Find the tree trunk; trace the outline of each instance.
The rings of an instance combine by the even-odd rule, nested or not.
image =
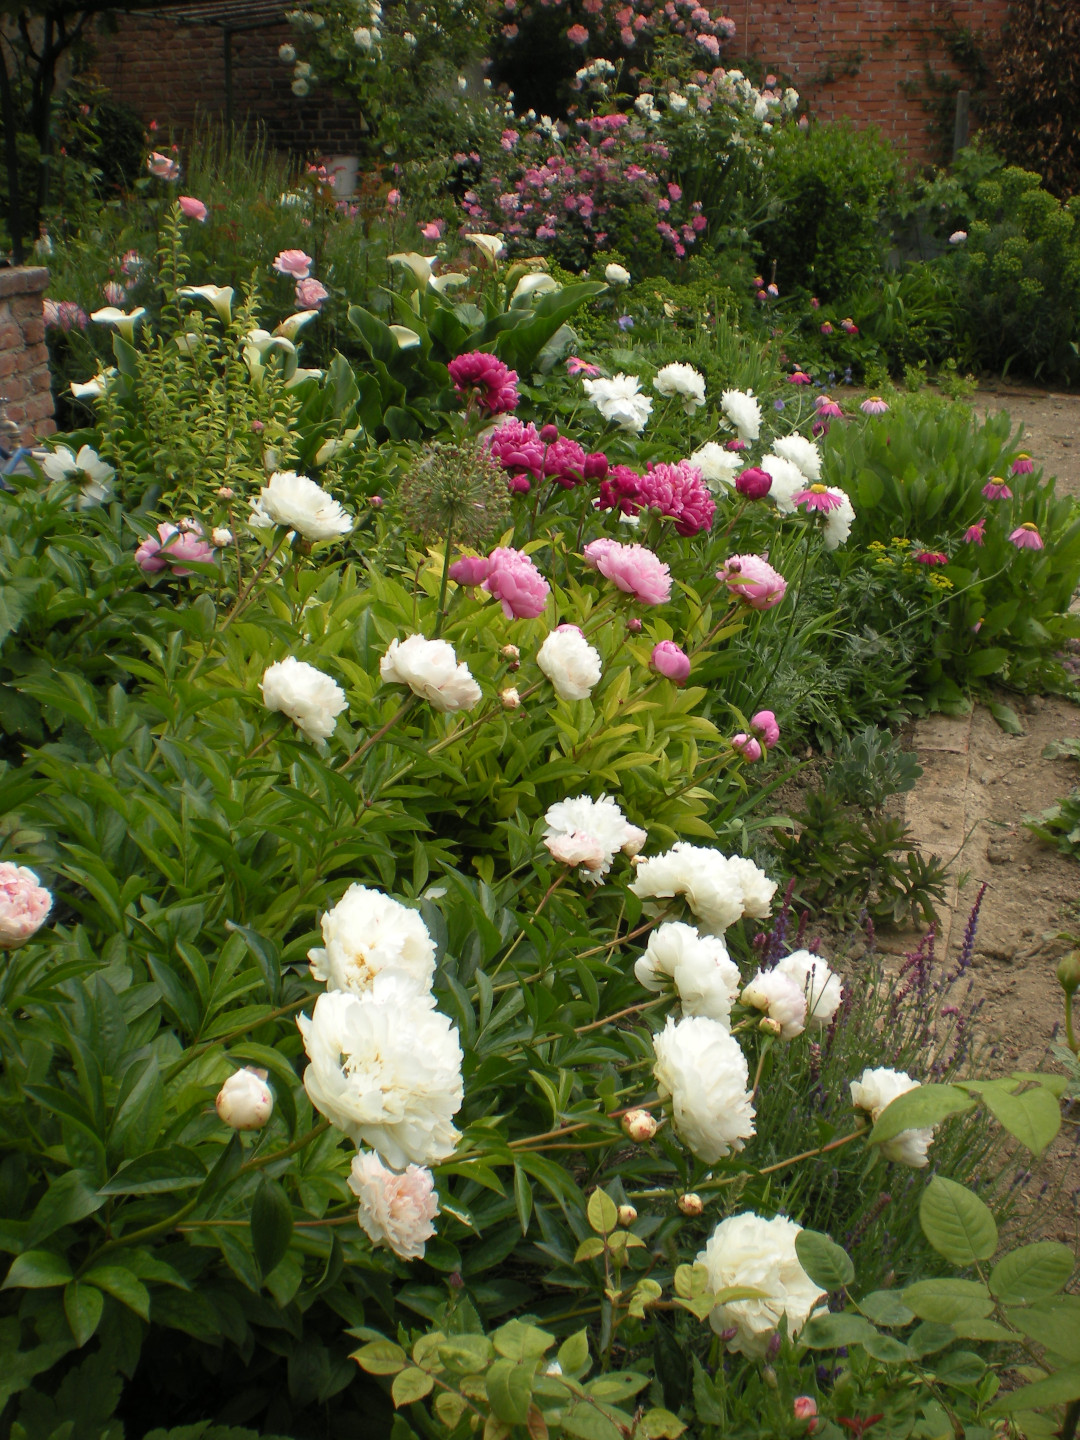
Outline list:
[[[4,131],[4,157],[8,188],[6,216],[14,264],[22,264],[25,257],[23,221],[21,203],[18,145],[19,127],[14,100],[12,78],[7,67],[7,55],[4,40],[0,37],[0,116]]]

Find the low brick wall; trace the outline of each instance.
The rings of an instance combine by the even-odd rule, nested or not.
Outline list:
[[[50,388],[49,357],[45,339],[42,298],[49,281],[49,271],[41,267],[0,269],[0,397],[4,402],[8,418],[20,427],[20,437],[26,445],[55,431],[53,399]]]

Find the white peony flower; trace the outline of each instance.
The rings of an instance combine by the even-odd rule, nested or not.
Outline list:
[[[921,1083],[905,1073],[884,1067],[865,1069],[859,1081],[850,1082],[850,1092],[853,1105],[869,1112],[874,1123],[893,1100],[915,1088],[919,1088]],[[879,1147],[884,1158],[915,1168],[925,1168],[928,1163],[928,1148],[933,1139],[934,1131],[932,1127],[906,1129]]]
[[[537,663],[560,697],[569,700],[586,699],[601,677],[601,662],[599,652],[590,645],[579,628],[572,625],[561,625],[547,635],[537,654]]]
[[[314,1107],[358,1145],[369,1145],[391,1167],[438,1164],[451,1155],[460,1137],[451,1120],[463,1103],[462,1054],[455,1026],[433,1007],[433,997],[421,995],[399,975],[382,973],[362,996],[337,990],[319,996],[310,1019],[302,1014],[296,1018],[311,1062],[304,1074],[304,1086]]]
[[[762,1011],[780,1026],[780,1038],[787,1040],[794,1038],[805,1031],[807,1016],[807,997],[798,981],[776,968],[764,971],[759,970],[742,992],[741,999],[742,1004]]]
[[[827,1297],[802,1268],[794,1244],[802,1227],[781,1214],[767,1220],[750,1211],[721,1220],[696,1260],[707,1268],[712,1292],[736,1286],[754,1287],[764,1292],[763,1298],[746,1299],[715,1306],[709,1317],[712,1328],[718,1335],[735,1328],[737,1334],[728,1341],[728,1350],[763,1359],[784,1315],[789,1336],[795,1336]]]
[[[310,478],[292,471],[272,473],[269,484],[261,489],[256,508],[275,524],[296,531],[309,541],[329,540],[352,530],[353,522],[338,502]]]
[[[768,453],[760,460],[760,468],[766,471],[773,480],[768,496],[775,501],[777,509],[781,514],[791,514],[795,512],[794,497],[798,492],[806,488],[807,478],[793,461],[773,453]]]
[[[689,457],[689,463],[699,471],[711,490],[715,492],[722,487],[733,487],[736,475],[745,467],[745,463],[738,452],[729,451],[714,441],[709,441]]]
[[[696,410],[705,404],[705,383],[704,376],[689,364],[675,362],[667,365],[658,371],[653,383],[654,388],[662,397],[677,396],[682,399],[684,412],[689,416],[694,414]]]
[[[740,438],[748,443],[757,440],[760,434],[761,414],[760,405],[752,393],[735,390],[727,390],[722,393],[721,402],[724,413],[736,429]]]
[[[394,638],[380,663],[380,675],[385,683],[406,685],[435,709],[444,713],[472,709],[482,698],[482,692],[464,662],[458,663],[453,646],[443,639],[428,640],[417,633],[401,641]]]
[[[731,1006],[739,991],[740,979],[738,968],[730,958],[723,940],[717,937],[703,936],[693,927],[681,922],[666,922],[652,932],[645,953],[635,962],[635,974],[640,984],[650,991],[661,992],[668,978],[672,981],[686,1016],[700,1015],[716,1021],[729,1030]]]
[[[605,269],[605,279],[608,284],[619,285],[626,285],[630,283],[631,275],[627,269],[616,262],[609,262]]]
[[[841,500],[839,506],[826,512],[823,529],[823,540],[825,549],[829,551],[835,550],[841,544],[846,542],[849,537],[855,516],[855,512],[848,496],[843,490],[835,487],[826,487],[827,493]]]
[[[824,959],[806,950],[799,950],[782,959],[776,966],[776,970],[786,975],[796,983],[802,991],[807,1001],[807,1024],[821,1028],[830,1023],[843,998],[843,990],[840,979],[829,967]]]
[[[646,843],[648,836],[646,829],[627,824],[624,839],[621,848],[624,854],[632,858],[638,855]]]
[[[653,1072],[661,1098],[671,1097],[675,1128],[694,1155],[709,1165],[744,1146],[743,1142],[755,1133],[753,1101],[748,1089],[748,1066],[742,1049],[722,1023],[699,1015],[677,1021],[669,1016],[664,1030],[653,1037],[656,1059]]]
[[[797,433],[774,439],[772,449],[779,456],[794,463],[810,482],[819,482],[821,475],[821,453],[816,443]]]
[[[266,1083],[267,1071],[248,1067],[236,1071],[227,1078],[216,1098],[215,1105],[219,1117],[226,1125],[238,1130],[251,1130],[263,1128],[271,1117],[274,1103],[272,1093]]]
[[[439,1207],[432,1174],[427,1168],[409,1164],[401,1175],[389,1170],[375,1154],[361,1151],[354,1157],[347,1183],[359,1200],[358,1223],[375,1245],[385,1245],[402,1259],[409,1261],[423,1257],[427,1240],[435,1234],[433,1222]]]
[[[59,445],[42,460],[42,468],[49,479],[55,481],[65,480],[80,485],[80,494],[75,507],[81,510],[103,503],[111,495],[111,482],[116,473],[114,468],[100,458],[95,450],[88,445],[83,445],[76,454],[67,446]]]
[[[560,832],[545,837],[544,842],[552,856],[557,862],[570,866],[579,866],[584,877],[599,883],[602,871],[611,865],[604,846],[598,838],[585,832],[578,831]]]
[[[600,864],[590,863],[595,851],[589,850],[589,857],[577,862],[564,859],[564,863],[581,863],[585,868],[581,876],[597,884],[608,873],[615,855],[628,845],[641,847],[647,834],[628,824],[618,804],[603,794],[596,801],[585,795],[555,803],[546,811],[544,841],[555,858],[562,860],[567,848],[562,843],[565,837],[578,836],[577,844],[585,848],[586,839],[599,847]],[[560,843],[560,853],[556,853],[553,842]]]
[[[737,878],[742,888],[742,915],[757,919],[767,919],[771,912],[772,899],[777,887],[753,861],[741,856],[732,856],[727,859],[728,872]]]
[[[611,378],[583,379],[582,383],[586,393],[604,419],[619,426],[622,430],[640,434],[649,419],[653,404],[652,398],[641,393],[639,378],[620,372]]]
[[[307,952],[313,978],[325,982],[330,990],[344,990],[359,994],[370,988],[377,974],[391,971],[408,979],[421,993],[431,989],[435,970],[436,947],[419,913],[382,892],[352,883],[335,906],[323,916],[321,924],[324,946]]]
[[[631,891],[641,898],[668,898],[683,894],[693,912],[713,934],[721,935],[744,914],[759,915],[765,895],[770,901],[776,887],[752,862],[734,856],[735,863],[716,849],[696,846],[680,840],[669,852],[640,861]]]
[[[260,683],[264,702],[268,709],[284,713],[295,722],[308,739],[320,745],[333,733],[337,717],[348,705],[344,692],[336,682],[315,667],[292,656],[267,668]]]

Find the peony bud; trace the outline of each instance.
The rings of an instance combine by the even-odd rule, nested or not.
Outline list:
[[[679,1210],[685,1215],[692,1218],[700,1216],[704,1209],[704,1203],[699,1195],[693,1192],[689,1192],[679,1196],[677,1202]]]
[[[515,687],[507,687],[500,692],[500,700],[504,709],[510,710],[514,710],[520,707],[521,703],[519,692]]]
[[[682,648],[673,641],[665,640],[655,645],[650,660],[650,665],[653,670],[681,686],[689,676],[691,668],[690,658]]]
[[[797,1421],[811,1420],[816,1417],[819,1412],[815,1398],[808,1396],[799,1396],[795,1398],[793,1405],[794,1417]]]
[[[774,1390],[778,1389],[778,1381],[775,1369],[771,1365],[767,1365],[762,1368],[761,1374],[763,1382],[770,1388]],[[777,1335],[772,1338],[779,1342],[779,1336]],[[770,1340],[770,1348],[772,1343]]]
[[[626,1134],[637,1143],[643,1143],[651,1140],[656,1133],[658,1126],[654,1117],[647,1111],[640,1109],[634,1109],[626,1112],[622,1118],[622,1126]]]
[[[625,1204],[618,1207],[617,1216],[619,1225],[625,1228],[629,1227],[637,1219],[638,1213],[635,1207],[630,1204]]]
[[[554,443],[559,437],[559,431],[557,426],[549,423],[541,428],[539,433],[541,441],[546,445]]]
[[[609,468],[609,463],[606,455],[602,452],[594,452],[587,455],[583,467],[583,479],[601,481],[605,479]]]
[[[742,732],[733,737],[731,742],[735,750],[739,752],[748,762],[755,762],[761,759],[762,751],[760,743],[755,739]]]
[[[381,509],[385,503],[380,495],[373,495],[370,499],[371,506],[376,509]]]
[[[632,633],[640,633],[642,629],[642,620],[638,617],[630,617],[627,621],[627,629]]]
[[[263,1128],[271,1116],[274,1102],[272,1092],[265,1083],[267,1071],[248,1067],[237,1071],[228,1077],[216,1098],[215,1104],[219,1118],[227,1125],[238,1130],[253,1130]]]
[[[233,498],[235,493],[231,487],[223,486],[218,488],[216,493],[220,498],[227,499]]]
[[[516,662],[520,660],[520,649],[516,645],[510,644],[502,646],[499,653],[502,658],[508,661]]]
[[[766,1016],[759,1021],[758,1030],[778,1038],[782,1033],[783,1027],[779,1021],[770,1017]]]
[[[1070,996],[1080,987],[1080,951],[1074,950],[1065,955],[1059,963],[1057,970],[1057,979],[1065,993]]]
[[[214,546],[222,548],[231,544],[234,538],[231,531],[225,527],[215,527],[210,535]]]
[[[37,875],[29,868],[5,861],[0,866],[0,950],[10,950],[19,947],[31,938],[43,924],[52,906],[52,894],[39,884]]]
[[[735,489],[747,498],[753,500],[761,499],[769,493],[772,483],[772,476],[766,471],[756,467],[747,467],[735,478]]]

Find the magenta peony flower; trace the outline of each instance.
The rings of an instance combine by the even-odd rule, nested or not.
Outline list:
[[[633,515],[637,514],[641,507],[639,496],[642,477],[628,466],[618,465],[612,467],[599,487],[598,508],[602,510],[618,509],[622,514]]]
[[[592,452],[586,455],[583,467],[583,475],[586,480],[596,480],[603,481],[607,475],[609,466],[608,457],[602,452]]]
[[[188,219],[193,219],[200,223],[205,223],[208,213],[206,205],[195,197],[185,196],[178,196],[178,202],[184,216]]]
[[[528,494],[531,489],[531,485],[528,475],[523,472],[509,477],[507,483],[509,491],[513,494]]]
[[[0,950],[15,949],[31,938],[46,920],[52,905],[52,894],[39,884],[37,874],[28,868],[4,861],[0,866]]]
[[[702,478],[700,471],[684,459],[676,464],[650,464],[646,474],[640,478],[638,499],[645,507],[657,510],[666,517],[674,520],[676,532],[684,536],[693,536],[711,527],[716,507],[716,503]]]
[[[922,551],[917,553],[913,557],[916,562],[929,566],[947,565],[949,559],[948,555],[942,552]]]
[[[756,762],[762,758],[762,749],[760,743],[755,739],[742,732],[733,737],[731,742],[735,750],[742,754],[743,758],[750,762]]]
[[[725,443],[725,448],[729,451],[735,453],[739,453],[749,448],[748,443],[737,437],[729,440]]]
[[[274,260],[272,268],[279,274],[290,277],[296,280],[303,280],[310,276],[313,261],[311,257],[299,249],[288,249],[279,253]]]
[[[813,383],[811,377],[804,371],[797,369],[787,378],[788,382],[797,385],[805,385]]]
[[[1012,499],[1013,492],[1001,477],[991,477],[982,489],[982,494],[990,499]]]
[[[582,446],[567,437],[559,437],[550,442],[544,456],[543,468],[545,476],[551,479],[562,488],[571,489],[582,482],[585,477],[584,472],[586,454]]]
[[[165,522],[157,525],[158,538],[146,537],[135,552],[135,561],[145,573],[156,573],[171,567],[174,574],[181,577],[190,575],[192,571],[184,567],[187,562],[213,562],[215,549],[205,541],[201,527],[197,522],[187,522],[183,528]]]
[[[662,604],[670,600],[671,580],[669,567],[647,548],[638,544],[625,545],[607,538],[591,542],[585,547],[584,554],[587,563],[619,588],[644,604]]]
[[[1017,548],[1044,549],[1044,543],[1035,524],[1031,522],[1025,522],[1009,534],[1009,539]]]
[[[964,540],[965,543],[983,546],[985,539],[985,518],[970,526],[965,533]]]
[[[463,555],[450,565],[448,572],[449,579],[460,585],[467,587],[478,587],[487,579],[491,567],[490,559],[481,556]]]
[[[786,591],[786,580],[763,557],[756,555],[737,555],[729,558],[723,569],[717,572],[717,578],[725,583],[733,596],[741,599],[752,608],[762,610],[773,608],[781,602]]]
[[[683,685],[691,672],[691,660],[683,649],[673,641],[665,640],[655,645],[650,658],[650,666],[659,674],[679,685]]]
[[[762,498],[769,493],[772,483],[772,477],[767,471],[754,467],[748,467],[739,473],[735,480],[735,489],[747,498],[753,500]]]
[[[1021,452],[1012,463],[1011,468],[1013,474],[1016,475],[1033,473],[1035,467],[1034,462],[1030,456],[1026,452]]]
[[[488,558],[489,571],[481,586],[500,601],[506,618],[535,618],[544,612],[550,591],[550,587],[528,555],[511,548],[501,547],[495,549]]]
[[[329,297],[329,291],[315,277],[308,277],[298,280],[295,289],[295,296],[297,304],[303,309],[318,309]]]
[[[507,419],[488,432],[482,439],[494,458],[507,470],[517,471],[526,470],[538,477],[544,472],[544,444],[533,423],[524,424],[517,419]]]
[[[494,355],[483,351],[475,351],[456,357],[448,366],[450,377],[459,395],[468,390],[476,391],[479,405],[490,414],[495,415],[515,410],[520,400],[516,387],[518,376]]]
[[[866,414],[872,416],[880,415],[886,413],[890,408],[887,402],[881,396],[870,396],[860,404],[860,409]]]
[[[750,722],[752,732],[756,735],[767,748],[771,748],[779,741],[780,731],[774,712],[770,710],[762,710],[752,716]]]

